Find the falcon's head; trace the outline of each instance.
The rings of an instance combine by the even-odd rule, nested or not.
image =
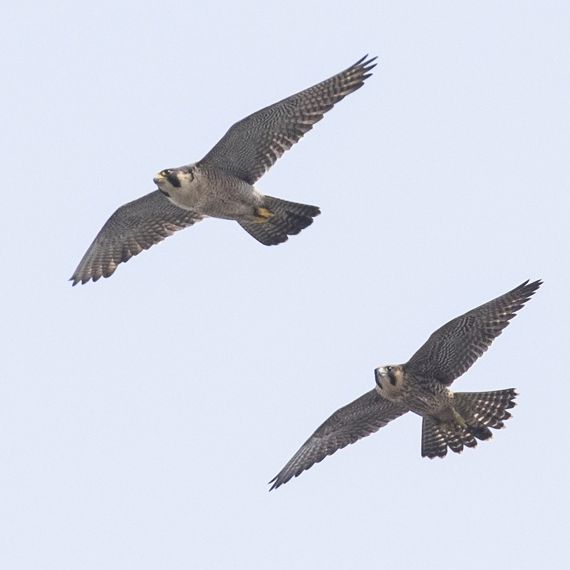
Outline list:
[[[402,385],[404,377],[404,369],[403,365],[385,365],[387,366],[382,366],[375,369],[375,379],[378,390],[382,395],[387,390],[392,392],[394,388],[398,389]]]
[[[179,189],[184,185],[191,183],[194,178],[191,168],[187,167],[182,167],[180,168],[172,168],[163,170],[156,174],[153,180],[161,192],[167,196],[170,196],[175,189]]]

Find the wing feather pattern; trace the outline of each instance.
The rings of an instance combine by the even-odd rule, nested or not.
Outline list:
[[[201,220],[203,216],[191,211],[182,209],[174,205],[159,191],[154,191],[117,209],[100,231],[87,251],[70,279],[75,286],[79,281],[83,284],[91,280],[96,281],[102,277],[108,277],[113,274],[117,266],[176,232]]]
[[[325,113],[346,96],[360,88],[371,74],[370,70],[376,65],[373,58],[365,56],[345,70],[322,82],[256,112],[234,124],[202,160],[199,164],[220,169],[249,183],[253,184],[290,148],[323,117]]]
[[[489,347],[495,338],[500,335],[509,322],[531,297],[543,282],[539,280],[531,283],[526,281],[511,291],[464,314],[448,322],[433,333],[422,347],[416,352],[405,366],[408,373],[437,380],[447,386],[468,370]]]
[[[400,404],[388,401],[377,393],[375,389],[366,393],[351,403],[339,409],[324,422],[301,447],[279,473],[269,482],[272,486],[270,490],[277,488],[330,455],[350,444],[377,431],[391,421],[407,412],[408,408]]]

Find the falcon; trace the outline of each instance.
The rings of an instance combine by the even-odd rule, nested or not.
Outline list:
[[[154,178],[157,190],[122,206],[109,218],[87,251],[70,279],[74,285],[111,276],[119,265],[177,231],[192,225],[207,217],[213,217],[237,221],[243,229],[263,245],[277,245],[311,225],[314,217],[321,213],[318,207],[288,201],[262,194],[254,185],[261,176],[266,173],[281,155],[300,139],[339,101],[362,86],[375,66],[375,58],[365,56],[348,68],[324,81],[256,112],[233,125],[216,145],[198,162],[179,167],[162,170]]]
[[[452,392],[449,388],[453,381],[465,373],[486,350],[540,286],[542,281],[526,282],[511,291],[452,320],[434,332],[406,364],[385,365],[375,369],[375,388],[334,413],[318,428],[270,483],[274,490],[338,450],[375,432],[393,420],[410,411],[422,417],[421,456],[431,458],[446,456],[448,448],[459,454],[465,447],[475,447],[478,440],[487,440],[493,436],[490,428],[499,429],[511,415],[508,410],[515,405],[516,389],[510,389],[486,392]]]

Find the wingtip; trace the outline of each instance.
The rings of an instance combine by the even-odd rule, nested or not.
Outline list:
[[[528,295],[532,295],[540,288],[543,283],[542,279],[538,279],[534,281],[530,282],[529,278],[526,281],[522,283],[519,287],[521,289],[525,289]]]
[[[368,53],[365,56],[361,58],[355,63],[353,67],[360,67],[365,74],[363,80],[369,77],[373,74],[367,72],[371,72],[378,64],[378,56],[376,55],[373,57],[368,57]]]
[[[72,282],[72,286],[74,287],[79,284],[84,285],[90,282],[90,281],[94,282],[98,281],[102,277],[109,277],[105,275],[92,275],[90,274],[86,276],[85,275],[81,276],[75,274],[68,280]]]
[[[361,65],[359,64],[367,65],[377,60],[379,56],[371,56],[367,53],[357,61],[354,65]]]
[[[71,281],[73,287],[74,287],[79,284],[85,284],[91,278],[87,278],[87,279],[76,272],[69,279],[69,281]]]
[[[362,80],[366,79],[372,75],[371,71],[377,64],[378,56],[371,57],[367,54],[361,58],[348,68],[348,70],[353,70],[357,69],[362,72]]]
[[[90,276],[86,278],[85,277],[81,277],[76,274],[73,274],[69,279],[72,283],[72,287],[74,287],[79,284],[85,284],[91,279],[96,280],[96,278]]]
[[[297,477],[299,473],[292,475],[289,473],[282,473],[287,470],[285,468],[272,479],[268,483],[268,485],[271,485],[269,491],[275,490],[288,482],[295,477]]]

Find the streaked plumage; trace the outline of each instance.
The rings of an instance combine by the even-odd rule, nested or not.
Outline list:
[[[290,202],[262,194],[253,185],[275,162],[279,157],[295,143],[339,101],[361,87],[375,65],[374,59],[364,57],[342,72],[316,85],[262,109],[234,124],[216,145],[197,163],[161,171],[154,179],[159,189],[119,208],[105,224],[87,251],[71,278],[73,285],[110,276],[119,264],[157,243],[169,235],[206,217],[215,217],[237,221],[247,232],[264,245],[275,245],[283,242],[311,224],[320,211],[318,207]]]
[[[392,420],[410,411],[422,416],[422,457],[445,457],[448,448],[455,452],[461,452],[464,447],[475,447],[478,441],[492,437],[490,428],[499,429],[510,415],[507,410],[514,407],[515,389],[472,393],[453,392],[447,387],[471,367],[484,352],[541,285],[541,280],[531,283],[527,281],[511,291],[452,320],[434,332],[406,364],[379,367],[375,371],[376,388],[336,412],[318,428],[272,481],[272,489],[277,488],[332,453],[376,431]]]

